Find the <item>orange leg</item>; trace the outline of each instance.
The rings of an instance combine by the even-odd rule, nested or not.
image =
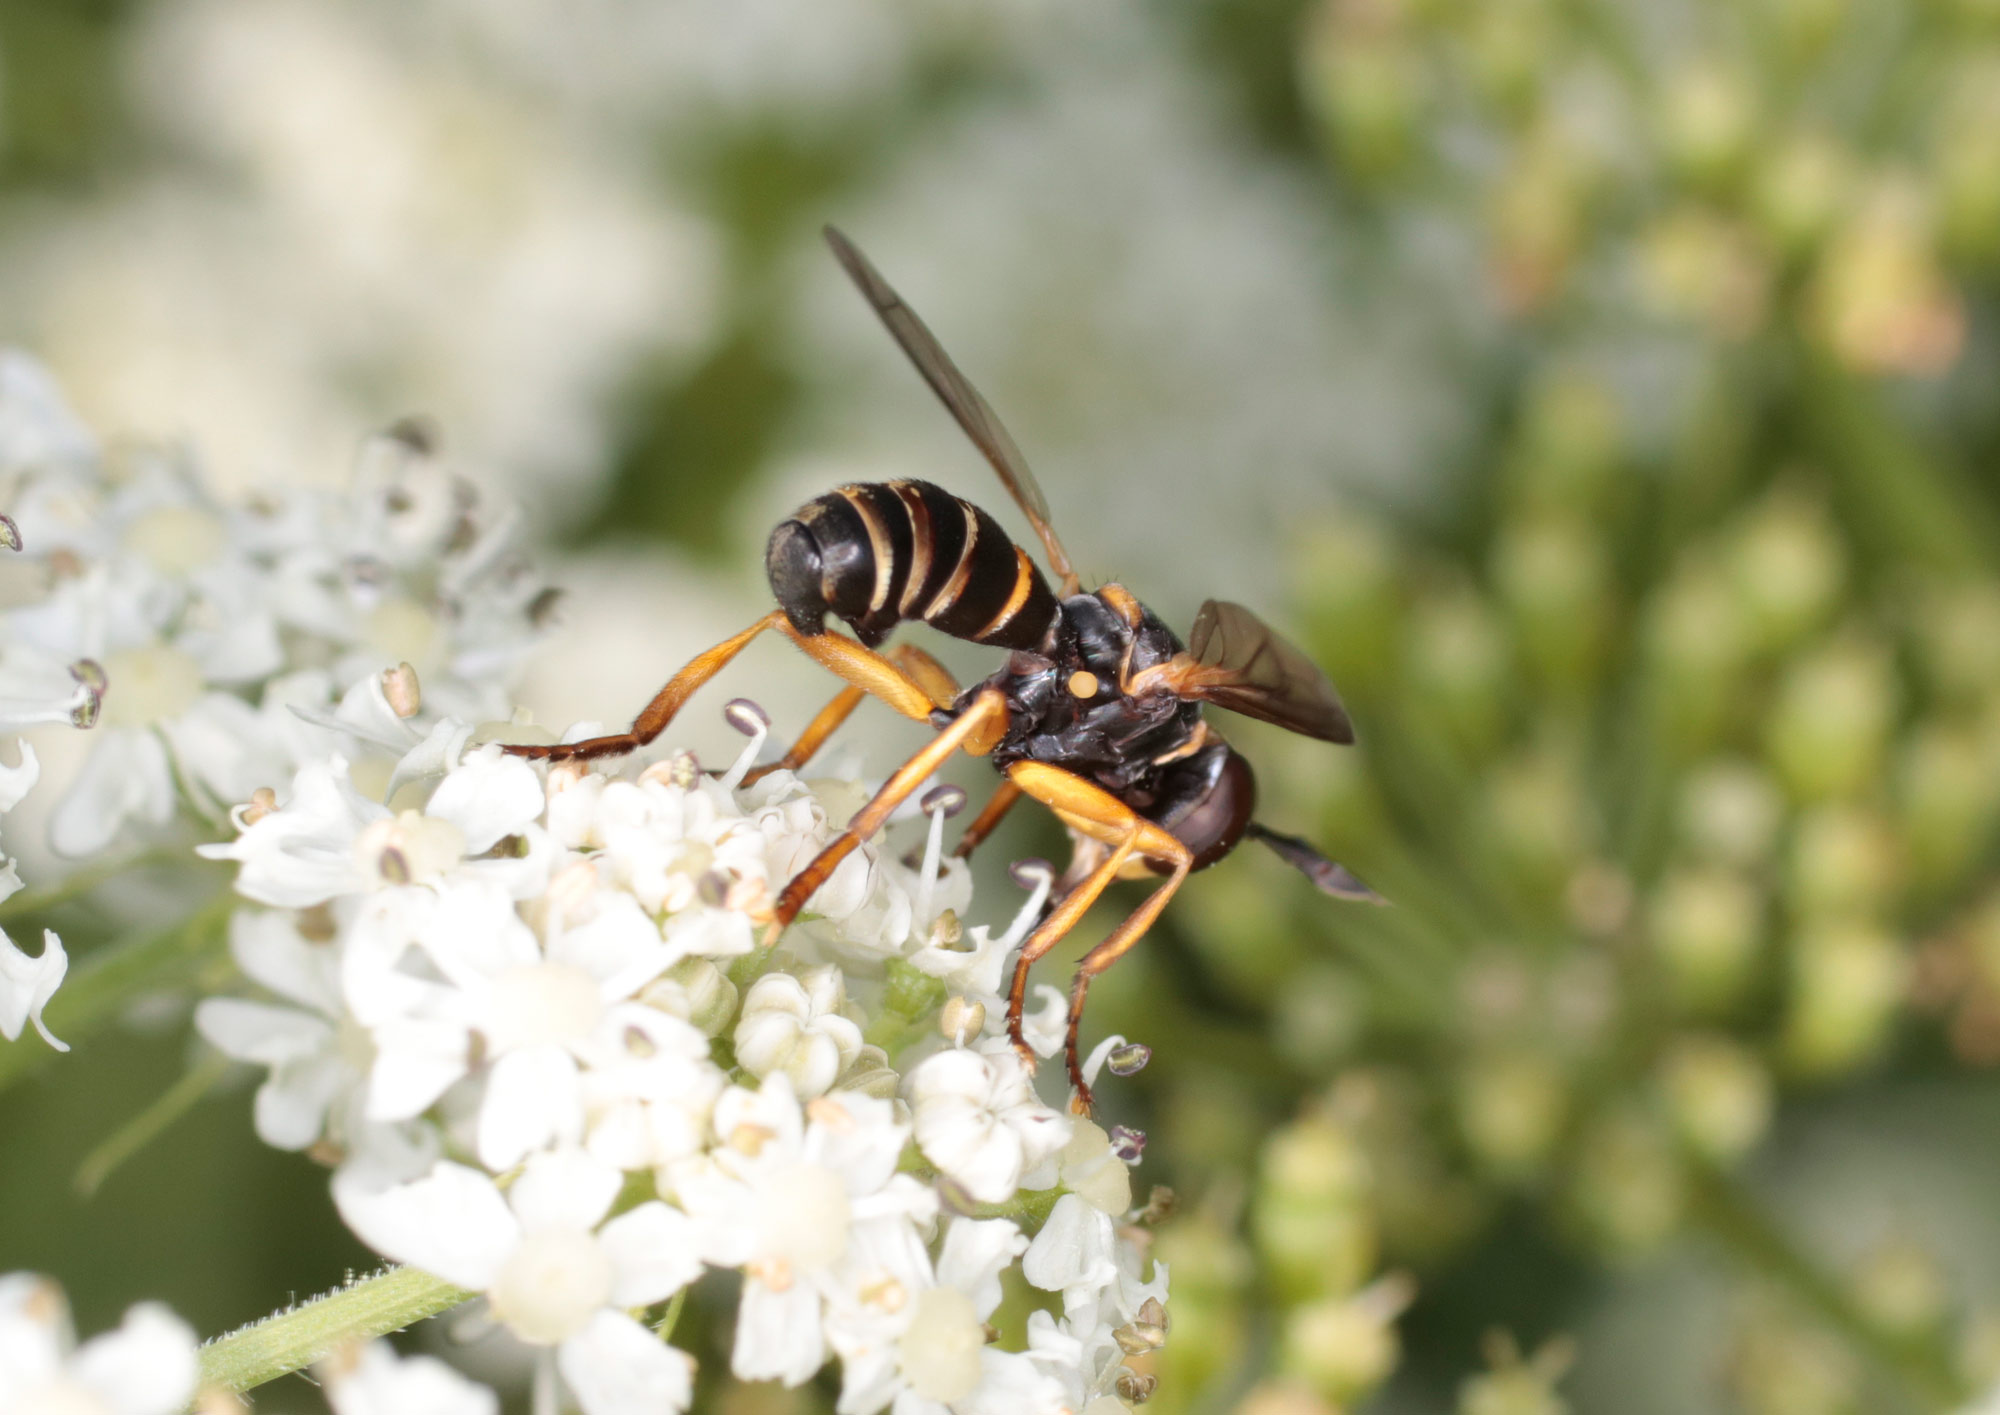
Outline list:
[[[767,629],[789,625],[782,611],[773,611],[741,632],[697,656],[670,679],[634,721],[628,732],[563,744],[505,746],[506,753],[530,758],[560,760],[587,759],[631,752],[657,738],[692,694],[714,677],[756,637]]]
[[[567,744],[508,745],[503,750],[523,757],[557,760],[585,759],[628,753],[656,739],[691,696],[714,677],[758,635],[775,628],[822,665],[854,687],[885,702],[909,718],[927,722],[936,702],[924,686],[879,654],[842,635],[831,632],[808,636],[797,632],[781,610],[770,613],[741,632],[704,652],[679,671],[641,712],[627,732]]]
[[[954,852],[956,858],[967,859],[1024,793],[1010,780],[1003,780],[976,818],[967,826]]]
[[[1063,899],[1023,945],[1010,988],[1008,1016],[1009,1035],[1032,1068],[1035,1059],[1022,1038],[1021,1019],[1028,968],[1068,932],[1135,855],[1151,864],[1168,866],[1169,878],[1081,961],[1072,984],[1066,1043],[1066,1064],[1075,1094],[1071,1109],[1087,1116],[1093,1099],[1082,1073],[1078,1045],[1080,1023],[1090,980],[1110,966],[1146,933],[1191,869],[1193,856],[1175,836],[1141,817],[1123,802],[1086,780],[1042,763],[1020,762],[1010,769],[1008,778],[1026,794],[1050,806],[1073,830],[1111,847],[1109,853]]]
[[[754,768],[745,776],[743,785],[751,785],[774,770],[797,770],[806,764],[861,703],[865,694],[862,688],[850,685],[837,695],[815,716],[791,747],[777,762]],[[947,706],[957,698],[959,689],[947,670],[931,656],[913,645],[896,645],[881,656],[900,669],[939,707]]]
[[[884,825],[893,811],[960,748],[978,755],[990,750],[1004,730],[1009,713],[1005,696],[996,689],[986,689],[957,718],[892,775],[850,822],[781,892],[763,942],[770,947],[847,855]]]

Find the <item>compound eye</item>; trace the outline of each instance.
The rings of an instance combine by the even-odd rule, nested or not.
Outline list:
[[[1100,682],[1096,675],[1086,670],[1078,670],[1070,675],[1067,683],[1068,691],[1077,699],[1090,699],[1096,697],[1100,690]]]

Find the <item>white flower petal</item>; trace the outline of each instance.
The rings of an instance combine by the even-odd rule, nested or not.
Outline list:
[[[952,1220],[937,1262],[937,1282],[958,1288],[972,1297],[976,1313],[983,1319],[989,1317],[1002,1298],[1000,1275],[1029,1245],[1029,1240],[1012,1221],[1004,1219],[980,1220],[962,1217]]]
[[[609,1221],[598,1234],[616,1272],[611,1301],[619,1307],[646,1305],[665,1299],[695,1279],[702,1270],[693,1225],[685,1214],[659,1201],[649,1201]]]
[[[509,1203],[526,1232],[549,1228],[588,1230],[595,1228],[610,1208],[622,1185],[622,1173],[580,1150],[571,1148],[532,1155],[507,1193]]]
[[[142,1303],[129,1309],[120,1328],[84,1343],[71,1358],[70,1371],[75,1379],[98,1395],[112,1415],[172,1415],[183,1408],[193,1395],[198,1369],[195,1334],[189,1326],[159,1303]]]
[[[482,1291],[491,1286],[502,1262],[519,1238],[520,1225],[488,1175],[465,1166],[442,1160],[425,1176],[409,1183],[378,1187],[378,1179],[353,1162],[337,1171],[333,1182],[334,1199],[341,1215],[358,1236],[383,1256],[421,1268],[461,1287]]]
[[[1060,1196],[1043,1226],[1028,1248],[1021,1267],[1028,1282],[1045,1291],[1062,1291],[1082,1285],[1099,1284],[1115,1280],[1117,1271],[1114,1260],[1114,1232],[1111,1218],[1074,1193]]]
[[[0,928],[0,1037],[16,1041],[27,1023],[32,1023],[44,1040],[58,1051],[68,1051],[68,1046],[53,1036],[42,1022],[42,1010],[67,975],[67,956],[54,931],[45,930],[41,957],[30,959]]]
[[[341,1009],[338,975],[339,950],[326,944],[309,942],[299,932],[293,915],[280,911],[245,909],[237,911],[230,920],[230,951],[245,975],[278,995],[328,1017],[339,1016]]]
[[[481,1162],[497,1172],[514,1166],[531,1151],[555,1143],[580,1142],[585,1119],[577,1063],[560,1046],[544,1045],[521,1048],[501,1056],[488,1073],[486,1094],[480,1108],[477,1147]]]
[[[15,744],[21,759],[18,766],[9,767],[0,761],[0,815],[12,810],[37,783],[40,773],[39,762],[31,745],[25,739],[18,739]]]
[[[820,1297],[811,1284],[795,1281],[779,1291],[754,1278],[746,1279],[739,1305],[731,1370],[743,1380],[778,1380],[790,1388],[810,1380],[826,1359],[826,1346],[820,1318]]]
[[[659,1415],[686,1410],[692,1397],[693,1362],[684,1352],[668,1344],[624,1314],[607,1310],[595,1315],[583,1330],[562,1343],[557,1352],[558,1367],[586,1415]]]
[[[89,857],[109,846],[129,819],[157,826],[171,819],[175,802],[173,780],[165,746],[153,732],[137,728],[105,729],[50,819],[49,844],[59,854],[73,858]]]
[[[323,1019],[290,1007],[226,997],[205,999],[197,1006],[193,1017],[197,1029],[204,1038],[230,1058],[270,1067],[301,1059],[327,1049],[335,1035],[333,1026]]]
[[[490,743],[471,752],[439,783],[426,808],[426,814],[453,822],[464,833],[468,855],[482,854],[503,838],[519,832],[543,813],[544,791],[534,769],[519,757],[503,755],[499,746]]]
[[[337,1355],[315,1367],[334,1415],[498,1415],[499,1400],[493,1391],[470,1381],[433,1356],[418,1355],[400,1358],[386,1341],[375,1340],[350,1356]]]
[[[337,1054],[308,1057],[274,1068],[256,1094],[253,1110],[255,1128],[259,1138],[275,1148],[294,1151],[307,1149],[324,1134],[329,1113],[337,1099],[359,1079]]]

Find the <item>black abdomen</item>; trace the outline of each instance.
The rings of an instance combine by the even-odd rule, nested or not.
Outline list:
[[[1060,609],[1040,570],[987,512],[926,482],[898,481],[847,486],[811,501],[774,530],[767,549],[767,572],[775,597],[796,629],[806,633],[821,633],[827,612],[847,622],[865,645],[877,646],[899,621],[918,619],[958,638],[1012,649],[1045,650]]]

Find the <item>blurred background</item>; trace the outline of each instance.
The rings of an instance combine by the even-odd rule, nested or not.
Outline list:
[[[466,475],[523,506],[568,607],[521,695],[545,722],[624,719],[682,659],[763,611],[762,539],[792,506],[844,480],[929,477],[1026,528],[824,253],[820,224],[846,227],[931,323],[1027,448],[1088,584],[1117,578],[1182,627],[1207,596],[1252,602],[1310,646],[1348,697],[1362,745],[1344,752],[1244,726],[1274,826],[1309,834],[1395,901],[1386,911],[1330,901],[1254,845],[1190,884],[1159,929],[1095,992],[1090,1027],[1155,1043],[1150,1069],[1101,1092],[1102,1113],[1150,1133],[1144,1177],[1172,1187],[1173,1330],[1151,1407],[1162,1412],[1791,1415],[1956,1409],[2000,1377],[2000,891],[1993,826],[2000,813],[2000,5],[1991,0],[996,0],[0,0],[0,337],[45,359],[92,426],[128,439],[187,443],[225,489],[342,480],[368,430],[422,412]],[[214,1333],[367,1264],[331,1216],[320,1169],[254,1141],[244,1087],[217,1093],[85,1198],[75,1169],[187,1064],[186,1000],[172,998],[0,1097],[0,1264],[59,1274],[89,1331],[154,1295]],[[747,656],[728,681],[795,729],[829,690],[781,645]],[[1062,852],[1060,834],[1020,812],[984,865],[980,915],[1012,911],[1005,858]],[[730,1415],[830,1410],[824,1389],[732,1393]],[[879,772],[922,732],[879,721],[844,737]],[[716,713],[694,713],[683,741],[728,742]],[[939,656],[974,677],[991,657],[952,643]]]

